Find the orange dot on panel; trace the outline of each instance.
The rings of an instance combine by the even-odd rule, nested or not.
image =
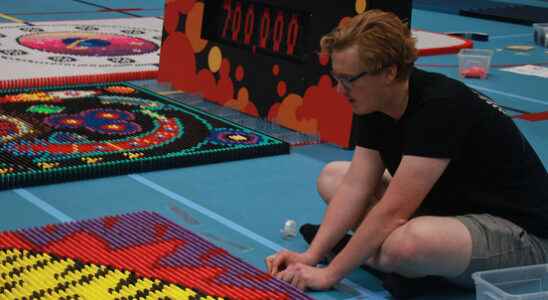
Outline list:
[[[214,73],[216,73],[220,69],[222,61],[222,55],[221,50],[219,47],[215,46],[210,49],[210,51],[208,57],[208,61],[209,69]]]
[[[284,81],[280,81],[277,86],[277,88],[278,96],[283,97],[287,92],[287,86],[285,82]]]
[[[202,23],[204,8],[204,2],[196,2],[188,13],[185,26],[186,30],[186,35],[195,53],[203,51],[206,46],[208,41],[201,39],[201,35]]]
[[[274,76],[278,76],[280,72],[280,68],[279,65],[275,64],[277,65],[274,65],[272,71]]]
[[[235,77],[237,81],[242,81],[244,77],[244,68],[240,65],[239,64],[236,68],[235,73]]]
[[[243,87],[239,89],[238,94],[238,100],[243,101],[249,101],[249,92],[247,88],[245,87]]]
[[[356,0],[355,8],[357,13],[360,14],[364,12],[367,8],[367,0]]]
[[[243,87],[238,90],[236,99],[233,99],[225,103],[225,106],[242,112],[249,102],[249,93],[247,89],[248,88]]]

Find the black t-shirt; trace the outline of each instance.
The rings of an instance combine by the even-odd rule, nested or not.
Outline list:
[[[385,165],[391,174],[395,173],[403,155],[451,159],[447,168],[424,200],[419,209],[421,213],[443,216],[458,215],[473,213],[487,213],[508,219],[521,226],[528,231],[540,237],[548,238],[548,174],[537,155],[511,119],[489,99],[458,81],[439,74],[413,69],[409,85],[409,103],[402,117],[398,121],[383,113],[378,112],[356,117],[356,125],[358,130],[357,145],[379,151]]]

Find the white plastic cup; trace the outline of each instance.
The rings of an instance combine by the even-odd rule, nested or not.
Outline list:
[[[295,237],[297,234],[297,224],[295,220],[288,219],[285,223],[282,230],[281,229],[282,237],[285,239],[289,239]]]

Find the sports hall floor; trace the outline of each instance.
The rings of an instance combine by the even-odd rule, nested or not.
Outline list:
[[[291,148],[291,154],[271,157],[136,174],[10,190],[0,192],[0,230],[10,230],[53,223],[91,218],[143,210],[155,211],[200,235],[259,268],[264,269],[263,258],[283,248],[299,251],[307,246],[299,237],[287,240],[282,238],[280,230],[287,219],[294,219],[299,224],[320,222],[324,207],[315,189],[315,179],[323,165],[332,160],[351,159],[351,152],[328,144],[319,144]],[[467,84],[490,96],[511,115],[548,112],[548,79],[540,77],[520,75],[499,70],[504,66],[528,64],[548,65],[548,50],[539,47],[527,52],[515,52],[504,49],[509,45],[532,45],[532,27],[470,18],[428,10],[413,9],[412,28],[438,32],[461,31],[477,31],[489,33],[489,42],[475,42],[475,47],[495,49],[490,76],[487,80],[464,80]],[[140,16],[163,17],[163,0],[0,0],[0,22],[27,22],[116,18],[133,18],[137,23]],[[315,299],[389,299],[386,292],[375,278],[359,269],[346,279],[334,290],[326,292],[308,292]],[[548,167],[548,114],[536,121],[514,120],[537,151],[544,164]],[[420,58],[417,63],[419,67],[457,77],[457,58],[455,54]],[[431,291],[418,299],[475,299],[473,293],[456,290]],[[547,1],[511,1],[504,2],[527,3],[548,8]],[[153,89],[165,87],[156,85],[153,80],[139,83]],[[113,11],[109,9],[126,9]]]

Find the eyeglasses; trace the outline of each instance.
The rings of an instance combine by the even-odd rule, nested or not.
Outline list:
[[[356,81],[357,80],[363,76],[370,73],[371,72],[365,71],[364,71],[356,75],[349,77],[341,77],[335,74],[331,71],[330,72],[330,76],[336,81],[342,85],[346,92],[350,92],[352,89],[352,82]]]

